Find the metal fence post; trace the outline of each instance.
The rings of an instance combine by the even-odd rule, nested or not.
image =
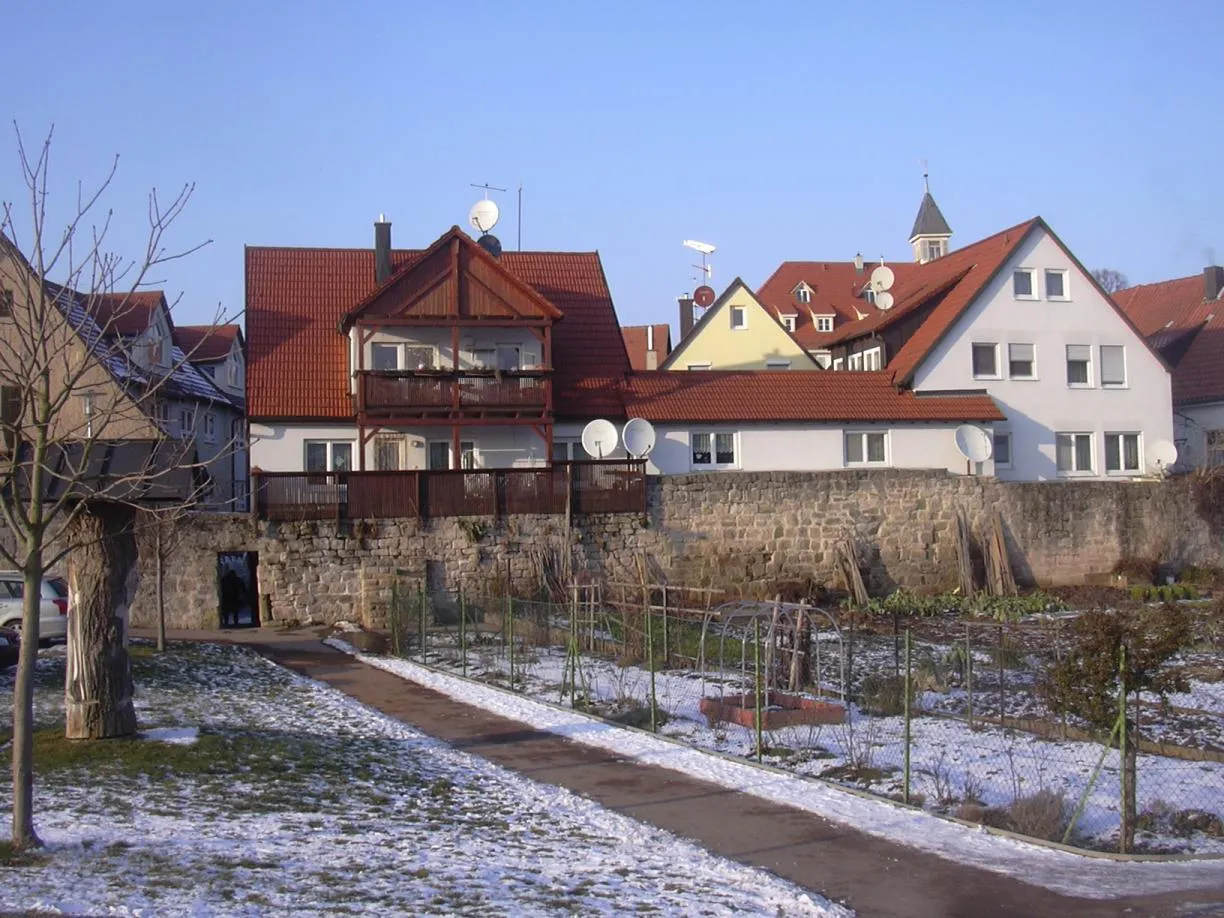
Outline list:
[[[466,605],[462,587],[460,587],[458,593],[459,617],[459,638],[461,661],[461,669],[462,675],[467,676],[467,655],[466,632]]]
[[[423,581],[419,596],[419,605],[418,609],[420,625],[420,662],[425,665],[426,659],[426,643],[427,639],[426,620],[426,586]]]
[[[507,621],[506,626],[508,649],[509,674],[510,688],[514,689],[515,667],[514,624],[514,618],[513,597],[507,592],[506,603]]]
[[[757,761],[761,762],[763,757],[762,724],[762,692],[761,669],[760,624],[759,618],[754,618],[754,651],[755,677],[754,681],[755,693],[755,721],[756,753]]]
[[[645,640],[647,663],[649,671],[650,699],[650,723],[652,732],[657,732],[657,706],[655,666],[651,614],[648,606],[644,608]]]
[[[967,717],[969,729],[973,729],[973,699],[972,666],[971,626],[966,623],[965,660],[965,679],[967,698]]]
[[[1126,648],[1124,643],[1119,648],[1118,709],[1119,727],[1121,814],[1119,841],[1119,853],[1125,854],[1129,852],[1134,816],[1132,805],[1134,798],[1134,789],[1131,785],[1134,777],[1131,768],[1132,764],[1129,745],[1130,739],[1128,732],[1127,713]]]
[[[905,671],[904,686],[904,768],[903,803],[910,804],[911,775],[911,675],[912,671],[911,644],[911,632],[907,626],[904,638]]]
[[[999,702],[999,721],[1000,726],[1005,726],[1005,673],[1004,668],[1005,646],[1005,633],[1004,628],[1001,624],[999,628],[998,663],[998,676],[999,684],[998,688]]]

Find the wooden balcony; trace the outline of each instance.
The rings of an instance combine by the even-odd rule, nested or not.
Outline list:
[[[357,407],[359,414],[369,416],[435,416],[464,418],[507,415],[541,417],[551,412],[551,382],[546,371],[488,372],[387,372],[365,371],[358,374]]]

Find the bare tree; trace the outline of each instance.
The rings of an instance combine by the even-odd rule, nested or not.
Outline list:
[[[33,682],[38,645],[41,583],[48,570],[66,559],[69,567],[69,632],[65,697],[69,738],[90,739],[129,734],[137,728],[126,644],[127,612],[137,583],[134,523],[137,507],[172,513],[199,503],[208,493],[208,475],[190,440],[172,437],[160,417],[180,375],[195,372],[186,357],[170,349],[136,348],[124,332],[155,269],[201,248],[206,242],[174,250],[166,248],[167,233],[186,206],[194,188],[186,184],[167,203],[153,190],[148,200],[148,233],[143,253],[124,258],[106,249],[111,212],[102,201],[119,165],[117,156],[99,185],[89,190],[79,184],[63,230],[48,225],[51,134],[32,152],[16,130],[17,155],[27,196],[20,207],[5,201],[0,219],[0,436],[0,518],[11,536],[11,545],[0,540],[0,561],[22,572],[24,583],[23,633],[14,694],[12,843],[18,849],[40,844],[33,825]]]
[[[1092,271],[1091,275],[1107,293],[1112,294],[1128,288],[1130,284],[1127,278],[1122,272],[1109,268],[1100,268]]]

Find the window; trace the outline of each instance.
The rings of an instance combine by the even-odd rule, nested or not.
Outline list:
[[[305,459],[306,471],[312,473],[335,472],[346,472],[352,470],[352,443],[343,441],[307,441],[305,445]]]
[[[1116,345],[1101,345],[1100,350],[1100,369],[1101,385],[1109,387],[1122,387],[1126,386],[1125,354],[1124,347]]]
[[[1224,430],[1218,429],[1206,431],[1206,463],[1208,467],[1224,466]]]
[[[1033,344],[1025,343],[1014,343],[1008,345],[1008,373],[1010,379],[1035,379],[1035,348]]]
[[[1036,299],[1034,270],[1026,268],[1014,270],[1013,277],[1013,291],[1015,299]]]
[[[477,462],[475,445],[473,441],[461,441],[460,446],[460,468],[465,469],[473,469],[477,468]]]
[[[993,458],[996,469],[1003,468],[1012,468],[1012,447],[1011,434],[1007,432],[1000,432],[996,431],[993,435]]]
[[[829,369],[831,365],[831,354],[827,351],[808,351],[809,355],[821,369]]]
[[[849,355],[847,363],[847,368],[850,370],[862,370],[863,368],[864,360],[863,353],[860,352]]]
[[[96,393],[92,392],[81,393],[82,405],[82,410],[85,420],[85,434],[86,438],[92,438],[94,435],[94,419],[96,404]]]
[[[1107,473],[1136,473],[1140,471],[1140,436],[1136,433],[1105,433],[1105,468]]]
[[[396,471],[402,469],[404,464],[403,459],[404,438],[396,436],[377,436],[374,441],[374,469],[381,471]]]
[[[496,362],[496,353],[495,349],[489,348],[476,348],[471,351],[473,369],[494,369]]]
[[[154,416],[164,426],[168,426],[170,422],[170,407],[168,402],[162,401],[157,401],[154,406]]]
[[[998,345],[993,343],[972,343],[972,371],[974,378],[998,378]]]
[[[225,371],[225,380],[228,385],[233,386],[239,385],[239,366],[236,359],[232,359],[226,362]]]
[[[1091,345],[1066,345],[1067,371],[1067,385],[1075,387],[1086,387],[1091,386]]]
[[[869,371],[880,370],[882,367],[882,352],[881,348],[877,347],[864,352],[863,357],[863,369]]]
[[[145,342],[145,359],[147,364],[152,366],[161,365],[163,358],[162,341],[156,338],[151,338]]]
[[[747,328],[746,315],[746,311],[744,307],[736,306],[730,307],[730,328],[738,330]]]
[[[834,324],[834,316],[830,315],[823,315],[816,317],[816,330],[819,332],[832,332]]]
[[[435,367],[435,353],[433,347],[416,345],[404,345],[404,359],[403,368],[407,370],[429,369]]]
[[[833,359],[832,364],[832,368],[835,372],[843,369],[844,360],[840,357]]]
[[[926,240],[923,242],[922,257],[922,261],[929,261],[934,260],[940,257],[944,254],[944,240],[935,239],[933,240]]]
[[[794,315],[784,315],[782,318],[782,323],[785,329],[789,332],[795,332],[796,328],[796,321],[797,317]]]
[[[1052,300],[1067,300],[1067,272],[1062,270],[1046,269],[1044,274],[1046,298]]]
[[[0,288],[0,317],[7,318],[13,316],[14,295],[13,291],[8,288]]]
[[[886,462],[886,434],[882,432],[846,432],[845,437],[845,449],[846,461],[847,465],[864,464],[882,464]]]
[[[687,369],[691,371],[706,371],[711,370],[711,363],[707,362],[702,363],[688,364]]]
[[[552,460],[556,462],[577,461],[589,460],[591,458],[582,446],[580,440],[554,440],[552,450]]]
[[[193,409],[189,408],[181,408],[179,414],[179,419],[180,437],[185,440],[194,434],[195,418],[195,413]]]
[[[216,442],[216,416],[210,412],[204,415],[203,422],[203,438],[205,442],[210,443]]]
[[[789,370],[791,365],[790,359],[771,358],[766,360],[766,368],[772,370]]]
[[[372,344],[371,349],[371,369],[375,371],[395,371],[399,369],[399,346],[394,344]]]
[[[1087,433],[1057,433],[1056,438],[1056,462],[1058,473],[1089,473],[1093,471],[1092,454],[1092,435]]]
[[[874,305],[876,301],[876,292],[872,287],[868,286],[863,288],[861,295],[863,299],[869,303]]]
[[[811,290],[806,284],[802,283],[794,289],[794,296],[798,302],[805,305],[809,303],[811,298]]]
[[[692,434],[692,462],[693,466],[723,467],[734,466],[736,461],[735,446],[735,434],[727,432],[717,433],[702,432]]]

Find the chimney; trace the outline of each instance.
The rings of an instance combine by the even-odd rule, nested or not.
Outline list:
[[[694,325],[694,310],[693,312],[694,300],[690,295],[685,294],[678,297],[679,311],[679,319],[680,341],[684,341],[692,330]]]
[[[1224,267],[1213,265],[1204,268],[1204,299],[1208,301],[1219,299],[1224,288]]]
[[[375,265],[375,283],[380,286],[388,280],[392,274],[391,251],[391,223],[385,220],[385,216],[381,214],[374,225],[375,233],[374,257]]]
[[[864,269],[864,260],[861,252],[856,254],[854,261],[854,265],[856,274],[861,274]]]
[[[646,370],[654,370],[658,368],[658,354],[655,348],[654,333],[654,325],[647,325],[646,331],[647,335]]]

